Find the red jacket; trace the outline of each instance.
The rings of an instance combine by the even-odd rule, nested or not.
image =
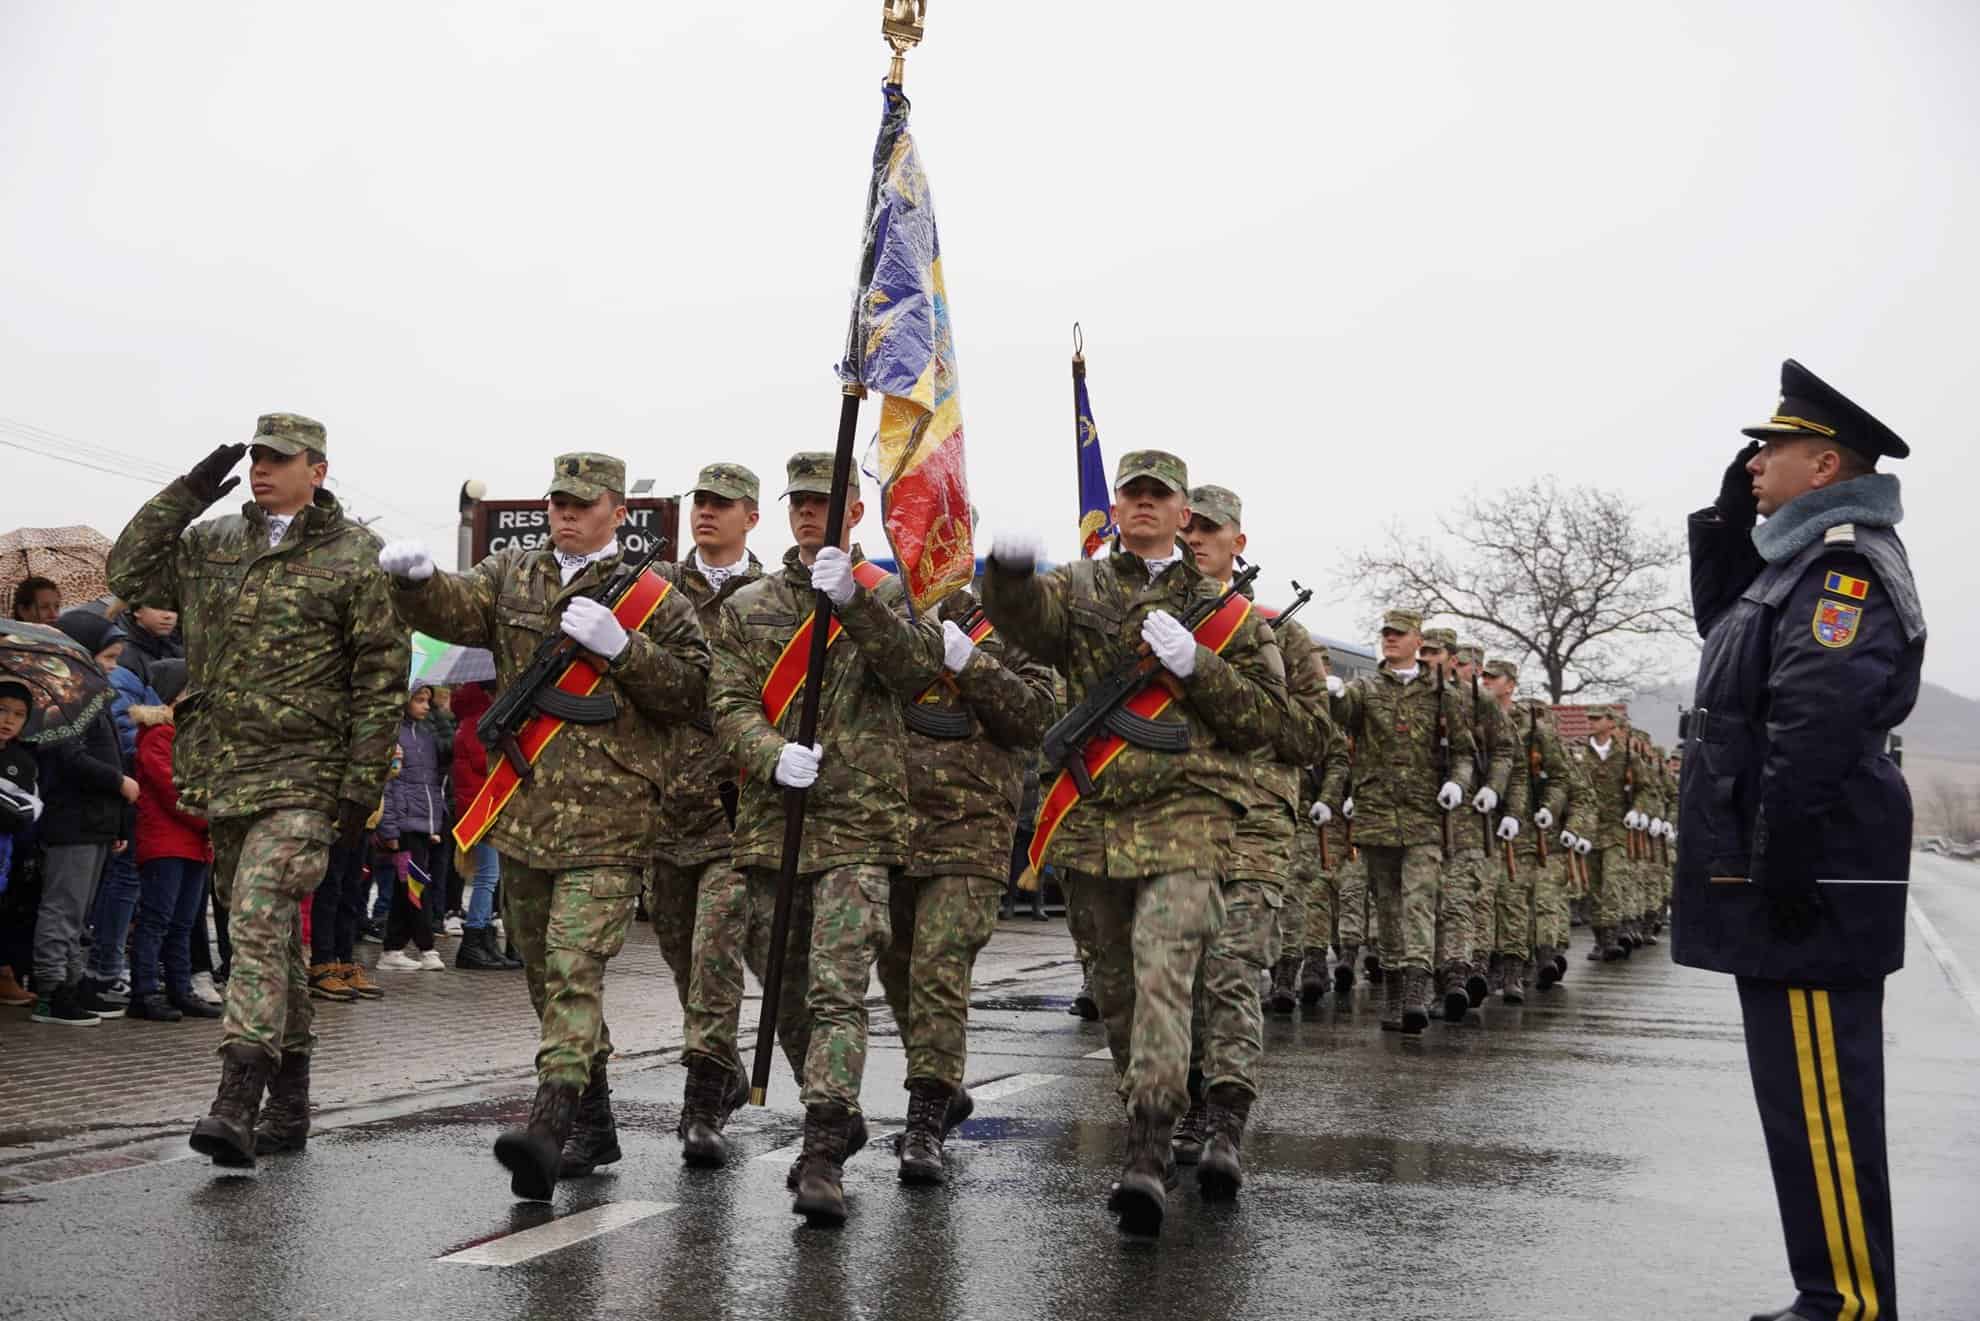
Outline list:
[[[457,816],[464,815],[487,778],[488,754],[476,733],[476,726],[493,702],[487,684],[471,683],[455,688],[452,695],[452,710],[458,724],[454,736],[451,775]]]
[[[129,713],[138,728],[135,758],[135,775],[141,790],[136,812],[136,861],[141,865],[155,859],[172,857],[210,863],[212,856],[206,820],[181,811],[172,772],[175,731],[170,706],[133,706]]]

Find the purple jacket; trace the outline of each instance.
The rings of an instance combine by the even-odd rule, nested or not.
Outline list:
[[[445,818],[444,769],[440,766],[438,746],[429,728],[420,722],[402,721],[396,741],[404,754],[400,776],[386,781],[381,817],[377,830],[379,838],[388,840],[408,835],[420,836],[438,833]]]

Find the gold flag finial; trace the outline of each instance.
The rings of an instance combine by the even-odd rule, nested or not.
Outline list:
[[[919,43],[924,34],[927,0],[883,0],[883,35],[894,51],[887,80],[891,85],[900,86],[904,79],[904,60],[906,53]]]

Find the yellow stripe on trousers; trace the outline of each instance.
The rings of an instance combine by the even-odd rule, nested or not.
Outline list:
[[[1816,1033],[1823,1062],[1823,1085],[1841,1187],[1844,1218],[1862,1302],[1861,1321],[1875,1321],[1880,1312],[1878,1296],[1871,1269],[1841,1089],[1839,1066],[1835,1050],[1829,993],[1823,990],[1810,993],[1814,1004]]]
[[[1863,1321],[1862,1304],[1852,1286],[1838,1215],[1837,1200],[1824,1129],[1822,1103],[1817,1084],[1813,1042],[1811,1038],[1807,992],[1790,987],[1788,996],[1803,1101],[1804,1117],[1808,1131],[1819,1206],[1828,1244],[1836,1289],[1843,1302],[1836,1321]]]

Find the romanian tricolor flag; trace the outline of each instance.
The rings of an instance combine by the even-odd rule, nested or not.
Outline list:
[[[877,441],[884,527],[915,611],[925,611],[971,580],[974,568],[972,519],[967,488],[954,344],[935,219],[926,177],[907,126],[910,105],[899,85],[885,85],[883,121],[875,150],[860,280],[841,377],[884,396]]]
[[[1111,491],[1088,396],[1083,345],[1076,344],[1072,365],[1075,417],[1075,440],[1080,512],[1079,527],[1082,555],[1090,559],[1117,530],[1112,517]]]

